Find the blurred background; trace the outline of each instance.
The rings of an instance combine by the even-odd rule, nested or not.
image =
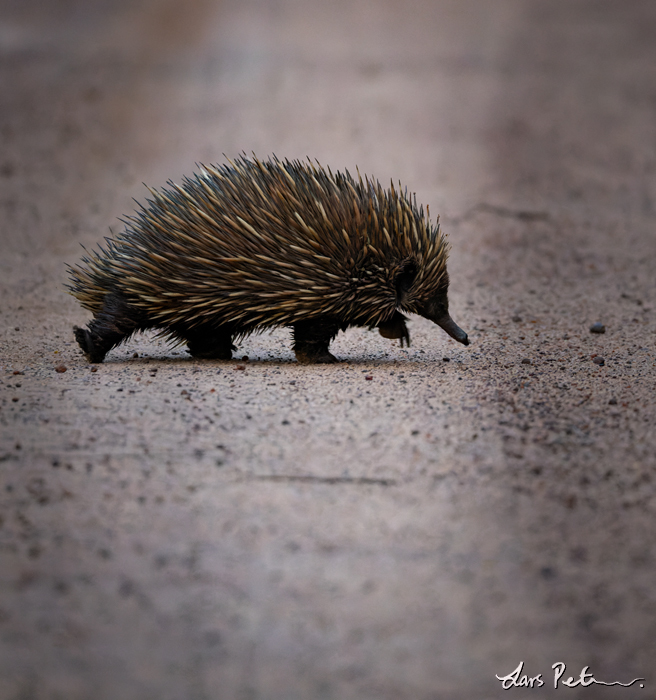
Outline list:
[[[4,379],[0,417],[0,699],[5,700],[308,700],[427,700],[518,697],[650,698],[656,683],[654,556],[656,235],[656,5],[648,0],[332,0],[1,0],[0,7],[0,361]],[[92,375],[72,342],[70,327],[86,316],[64,290],[65,266],[111,233],[153,187],[241,153],[304,159],[404,184],[451,236],[451,315],[472,337],[471,349],[455,348],[425,321],[413,322],[414,347],[402,350],[359,330],[338,338],[336,348],[351,364],[321,370],[294,365],[285,331],[246,340],[243,351],[255,359],[236,386],[232,367],[203,369],[151,341],[135,339]],[[551,665],[560,660],[575,678],[584,666],[607,683],[647,677],[646,687],[553,689]],[[543,674],[543,688],[503,690],[495,675],[509,674],[523,660],[528,677]],[[201,410],[219,400],[212,424],[187,412],[187,387]],[[375,375],[366,392],[359,385],[364,370]],[[594,322],[606,324],[606,334],[590,335]]]

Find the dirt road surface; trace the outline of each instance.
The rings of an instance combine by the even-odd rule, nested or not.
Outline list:
[[[0,699],[14,700],[488,700],[507,697],[648,698],[656,691],[656,409],[656,5],[646,0],[347,1],[7,0],[0,15],[0,320]],[[148,190],[192,172],[196,164],[252,152],[295,158],[310,156],[335,169],[358,167],[385,182],[401,180],[440,219],[451,240],[451,315],[471,335],[471,347],[459,346],[426,320],[411,320],[412,347],[403,349],[367,330],[350,330],[335,341],[336,366],[298,366],[287,329],[246,339],[232,362],[200,362],[150,336],[136,337],[96,368],[86,363],[72,337],[72,326],[90,318],[65,291],[66,267],[112,232]],[[645,679],[629,687],[553,688],[552,664],[559,662],[577,679],[583,667],[605,682]],[[527,679],[542,674],[534,689],[503,690],[500,680],[522,662]]]

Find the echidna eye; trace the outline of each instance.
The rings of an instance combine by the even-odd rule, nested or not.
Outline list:
[[[401,300],[408,293],[417,275],[417,265],[412,259],[403,264],[401,268],[394,279],[397,295]]]

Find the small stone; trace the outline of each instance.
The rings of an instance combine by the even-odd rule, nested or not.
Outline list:
[[[16,370],[14,370],[12,374],[15,376],[16,375],[23,375],[25,374],[24,371]]]
[[[543,578],[547,580],[551,580],[557,576],[556,570],[551,567],[548,566],[541,568],[540,573]]]
[[[63,373],[67,371],[67,367],[65,365],[61,364],[59,365],[58,365],[54,368],[57,373]]]
[[[589,329],[591,333],[601,334],[605,333],[605,325],[599,322],[595,322]]]
[[[446,362],[450,362],[450,358],[448,357],[443,357],[443,361]]]
[[[527,358],[525,358],[521,360],[521,364],[527,365],[531,365],[531,360]]]
[[[241,358],[243,362],[247,362],[249,361],[249,357],[246,355],[245,355]]]
[[[617,399],[613,397],[608,402],[609,405],[617,405]]]
[[[373,381],[373,376],[369,375],[367,375],[366,377],[365,375],[365,380],[371,381],[372,379]]]
[[[245,370],[245,366],[243,365],[236,365],[235,368],[235,370],[241,371]]]
[[[514,315],[511,320],[516,323],[518,323],[522,322],[522,317],[518,315]]]
[[[591,359],[596,364],[600,366],[604,366],[605,362],[604,358],[598,355],[597,355]]]
[[[93,374],[94,373],[98,371],[97,365],[96,367],[95,365],[90,368],[90,370]]]
[[[138,358],[139,356],[138,352],[134,352],[132,356],[134,358]]]

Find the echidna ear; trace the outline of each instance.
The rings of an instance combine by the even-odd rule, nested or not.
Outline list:
[[[394,283],[397,296],[398,304],[402,305],[416,277],[418,269],[416,262],[411,259],[404,262],[400,267],[394,278]]]

